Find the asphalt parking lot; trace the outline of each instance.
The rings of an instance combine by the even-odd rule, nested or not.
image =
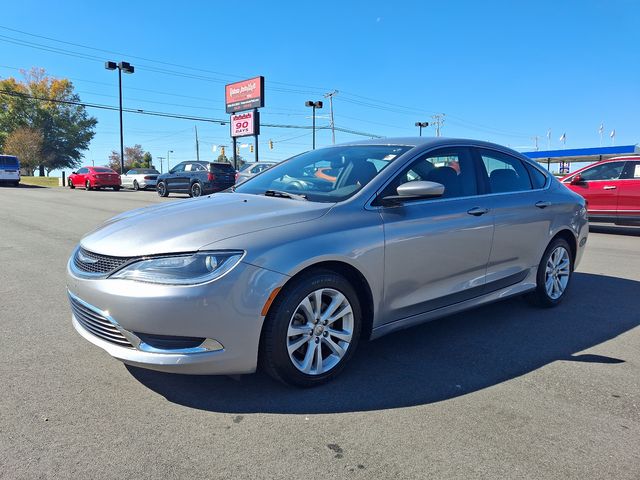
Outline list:
[[[240,377],[184,377],[126,367],[80,337],[72,328],[63,272],[69,255],[83,234],[117,213],[152,203],[181,200],[176,197],[161,200],[154,192],[68,190],[23,187],[0,190],[0,479],[163,478],[596,478],[639,479],[640,463],[640,232],[631,229],[600,227],[591,230],[587,252],[564,304],[554,310],[539,310],[516,298],[413,328],[362,345],[350,366],[336,382],[313,390],[297,390],[275,383],[263,374]]]

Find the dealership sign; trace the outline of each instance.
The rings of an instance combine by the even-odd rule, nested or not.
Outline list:
[[[231,115],[231,137],[239,137],[250,136],[259,134],[259,111],[249,111]]]
[[[260,108],[264,106],[264,77],[259,76],[254,78],[226,85],[225,90],[226,96],[225,100],[227,113],[232,113],[256,108]]]

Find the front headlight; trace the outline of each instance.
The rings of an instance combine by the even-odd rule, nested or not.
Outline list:
[[[127,266],[113,274],[110,278],[126,279],[144,282],[173,285],[193,285],[208,282],[219,278],[234,268],[240,261],[244,253],[243,251],[221,251],[217,252],[200,252],[193,254],[166,256],[141,260]]]

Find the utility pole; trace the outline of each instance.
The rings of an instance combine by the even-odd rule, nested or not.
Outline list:
[[[441,135],[441,127],[443,126],[444,122],[444,118],[445,114],[443,113],[441,114],[436,114],[432,116],[436,129],[436,137],[440,137]]]
[[[196,150],[196,154],[197,160],[198,162],[200,160],[199,153],[199,145],[198,136],[197,125],[194,125],[195,133]]]
[[[335,144],[335,125],[334,120],[333,103],[332,101],[334,96],[338,94],[338,93],[337,89],[333,91],[325,94],[324,96],[325,98],[329,98],[330,104],[330,127],[332,131],[332,144],[336,145]]]
[[[159,157],[156,158],[160,161],[160,172],[163,173],[163,160],[166,158],[164,157],[159,156]]]

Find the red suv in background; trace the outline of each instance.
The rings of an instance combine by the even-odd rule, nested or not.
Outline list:
[[[586,199],[589,218],[590,221],[614,223],[620,225],[640,225],[640,156],[620,157],[598,162],[583,168],[565,177],[561,180],[563,184]]]
[[[119,174],[113,170],[107,167],[82,167],[76,172],[72,172],[68,179],[69,188],[73,189],[76,187],[83,187],[87,190],[98,189],[105,187],[112,188],[116,191],[120,190],[121,186],[121,179]]]

